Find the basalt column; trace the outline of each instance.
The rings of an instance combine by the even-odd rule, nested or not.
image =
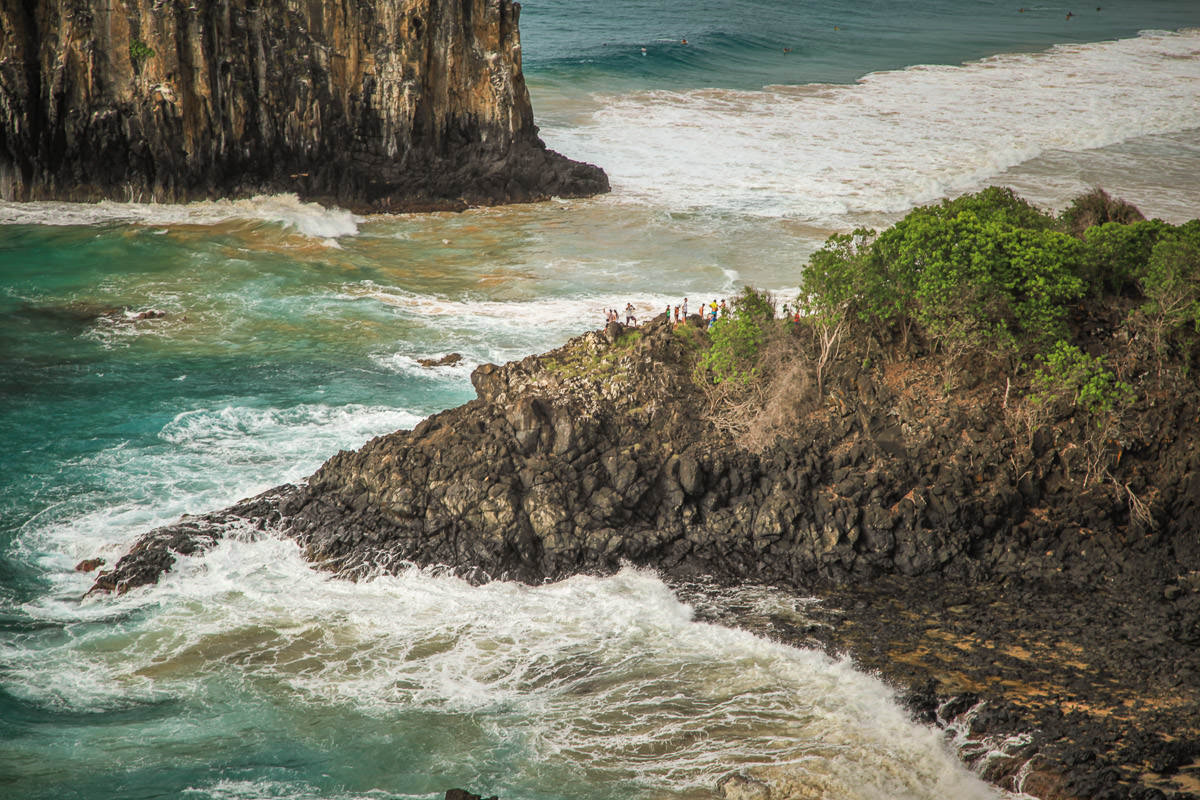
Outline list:
[[[548,151],[539,138],[522,72],[518,5],[508,0],[85,0],[0,0],[0,195],[9,201],[38,199],[179,201],[283,191],[364,210],[439,208],[596,194],[609,188],[603,171]]]

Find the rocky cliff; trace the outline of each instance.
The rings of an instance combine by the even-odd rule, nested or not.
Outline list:
[[[447,564],[476,579],[507,577],[534,582],[581,572],[611,572],[625,562],[653,566],[688,593],[703,585],[757,581],[820,597],[823,602],[795,618],[757,619],[731,606],[714,617],[799,644],[848,653],[905,689],[921,718],[957,727],[964,757],[1000,786],[1044,798],[1156,797],[1191,785],[1173,778],[1200,754],[1200,449],[1200,395],[1193,386],[1151,396],[1107,483],[1083,479],[1083,418],[1061,417],[1031,431],[1012,427],[1005,385],[986,381],[948,393],[938,358],[904,358],[877,365],[849,346],[825,370],[822,393],[814,394],[808,335],[800,325],[790,333],[799,368],[784,385],[795,402],[787,425],[761,448],[744,448],[714,425],[710,395],[691,379],[700,333],[695,323],[673,326],[663,316],[637,330],[613,324],[547,354],[475,371],[476,400],[329,459],[303,486],[284,486],[229,509],[148,533],[95,587],[120,591],[154,581],[180,553],[201,552],[232,528],[269,529],[294,538],[316,566],[354,579],[423,564]],[[768,775],[742,777],[766,783],[751,796],[772,797]]]
[[[600,168],[575,162],[546,149],[538,136],[522,72],[518,5],[508,0],[349,0],[339,3],[280,0],[113,0],[1,0],[0,5],[0,196],[10,201],[34,199],[180,201],[281,191],[366,211],[410,210],[588,195],[608,191],[608,180]]]

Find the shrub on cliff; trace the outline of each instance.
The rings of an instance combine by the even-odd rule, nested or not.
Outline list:
[[[915,210],[876,238],[869,230],[834,236],[811,259],[802,279],[802,304],[811,309],[843,308],[855,317],[898,332],[906,345],[911,329],[918,328],[930,344],[952,354],[977,349],[1002,357],[1042,349],[1065,335],[1066,304],[1082,295],[1083,243],[1054,229],[1056,221],[1007,190],[993,187],[978,193]]]
[[[747,384],[759,377],[758,357],[775,324],[775,306],[773,300],[767,293],[745,286],[732,303],[730,313],[714,322],[709,329],[709,347],[699,358],[698,367],[708,380],[717,384],[729,382]]]
[[[155,56],[155,52],[150,46],[140,39],[133,38],[129,46],[129,55],[135,74],[140,74],[141,68],[147,60]]]
[[[1145,220],[1145,217],[1137,207],[1120,198],[1113,198],[1099,186],[1090,191],[1077,197],[1070,204],[1059,216],[1059,224],[1068,232],[1080,236],[1091,227],[1111,222],[1127,224]]]
[[[1077,410],[1086,411],[1083,424],[1084,434],[1081,451],[1084,486],[1107,478],[1114,458],[1119,458],[1123,429],[1128,421],[1128,413],[1137,399],[1131,387],[1120,379],[1109,369],[1105,358],[1089,355],[1073,345],[1059,340],[1049,352],[1039,357],[1043,365],[1034,372],[1033,392],[1028,399],[1030,403],[1045,410],[1047,419]],[[1077,458],[1064,449],[1061,455],[1067,470]],[[1141,501],[1131,493],[1129,497],[1132,512],[1141,506]]]
[[[719,318],[705,333],[688,326],[678,326],[675,333],[687,346],[694,332],[704,340],[704,348],[697,357],[694,376],[704,389],[709,421],[739,446],[754,452],[762,451],[777,441],[780,434],[792,430],[800,414],[812,405],[814,376],[819,386],[830,352],[827,348],[810,360],[791,321],[775,318],[775,301],[766,293],[746,286],[732,302],[728,314]]]
[[[1171,230],[1170,226],[1160,220],[1143,220],[1131,223],[1107,222],[1089,228],[1084,232],[1085,258],[1082,276],[1093,294],[1114,293],[1137,293],[1140,289],[1139,283],[1144,274],[1150,255],[1158,241]]]
[[[1184,369],[1189,366],[1191,353],[1200,338],[1200,219],[1167,231],[1154,246],[1147,260],[1139,285],[1146,300],[1139,310],[1143,325],[1150,337],[1161,369],[1163,359],[1168,356],[1172,345],[1180,347]]]
[[[1134,396],[1129,386],[1116,378],[1115,374],[1107,368],[1104,358],[1092,356],[1065,342],[1059,340],[1048,353],[1040,357],[1044,365],[1035,371],[1033,400],[1045,404],[1064,400],[1071,408],[1080,408],[1092,413],[1109,413],[1131,403]]]

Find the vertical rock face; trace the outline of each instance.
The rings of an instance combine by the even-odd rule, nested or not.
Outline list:
[[[406,210],[596,194],[609,188],[600,168],[575,162],[546,149],[538,137],[522,72],[517,3],[505,0],[0,0],[0,194],[6,200],[111,198],[169,202],[262,192],[288,192],[366,210]]]

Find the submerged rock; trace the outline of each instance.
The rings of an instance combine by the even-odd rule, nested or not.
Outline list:
[[[457,353],[451,353],[439,358],[422,358],[418,359],[418,363],[423,367],[430,368],[444,366],[451,366],[460,362],[463,358],[461,354]]]
[[[718,790],[723,800],[771,800],[771,793],[769,787],[766,783],[739,773],[733,773],[722,778],[717,785]]]
[[[185,0],[137,0],[115,5],[89,0],[37,0],[0,6],[0,196],[5,200],[101,200],[179,202],[218,197],[284,192],[364,211],[427,210],[589,195],[609,190],[604,171],[549,151],[539,138],[521,68],[519,6],[509,0],[355,0],[345,3],[290,3],[279,0],[190,3]]]

